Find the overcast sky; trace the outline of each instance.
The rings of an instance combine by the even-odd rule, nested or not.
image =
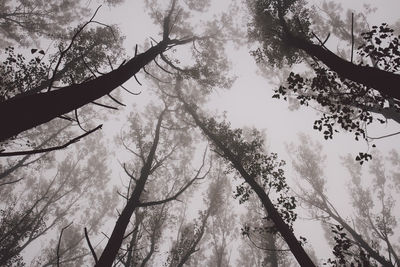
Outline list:
[[[346,186],[348,175],[340,165],[339,157],[349,153],[355,154],[368,148],[364,141],[356,142],[353,136],[348,134],[337,134],[333,140],[325,141],[322,134],[312,129],[314,120],[318,118],[316,111],[310,108],[303,108],[293,112],[288,110],[286,102],[280,100],[272,99],[272,87],[266,79],[257,74],[258,70],[253,58],[249,54],[249,49],[246,45],[239,49],[231,47],[228,54],[232,64],[232,71],[237,77],[235,84],[230,90],[216,91],[208,105],[209,109],[220,113],[226,110],[228,119],[234,127],[253,126],[257,128],[266,130],[268,145],[271,151],[278,152],[280,157],[289,163],[289,157],[285,148],[285,144],[298,141],[297,134],[301,132],[307,133],[312,138],[322,143],[326,154],[328,154],[327,174],[330,190],[328,194],[339,207],[345,207],[349,205],[347,197],[343,199],[342,195],[347,195]],[[142,45],[152,37],[159,40],[159,28],[154,26],[144,10],[142,1],[127,1],[121,7],[112,8],[103,7],[99,13],[98,20],[109,24],[115,23],[120,25],[122,33],[126,36],[126,50],[128,55],[134,55],[134,44]],[[383,22],[393,23],[399,18],[400,0],[364,0],[342,1],[336,0],[335,2],[342,3],[344,7],[349,7],[360,13],[364,4],[368,3],[378,8],[376,12],[368,17],[370,25],[379,24]],[[316,223],[307,222],[298,224],[296,229],[310,240],[315,247],[318,257],[326,257],[330,256],[326,242],[320,231],[315,231]],[[124,102],[136,103],[140,106],[149,100],[145,87],[139,87],[132,78],[126,85],[133,91],[143,90],[143,94],[138,96],[124,95]],[[370,127],[370,136],[377,136],[399,131],[399,126],[392,122],[388,126]],[[397,149],[400,142],[400,135],[377,142],[378,148],[384,153],[393,148]],[[114,121],[107,121],[105,125],[105,132],[115,132],[116,127]],[[222,6],[230,1],[218,0],[218,5]],[[123,125],[123,112],[117,116],[122,117],[118,126]],[[294,175],[288,167],[288,176]],[[323,1],[314,1],[318,4]]]

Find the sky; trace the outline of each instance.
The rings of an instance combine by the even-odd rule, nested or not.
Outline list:
[[[330,191],[327,194],[338,207],[343,207],[344,214],[349,205],[349,200],[346,196],[349,176],[340,163],[340,157],[350,153],[355,157],[358,152],[367,150],[367,146],[363,141],[356,142],[353,136],[345,133],[337,134],[333,140],[326,141],[320,133],[312,129],[314,120],[318,118],[317,112],[310,108],[301,108],[295,111],[289,111],[286,102],[271,98],[273,86],[259,74],[259,70],[249,52],[249,47],[245,45],[241,48],[230,47],[228,54],[231,61],[232,71],[238,78],[230,90],[219,90],[214,93],[207,105],[208,109],[220,114],[225,111],[228,119],[234,127],[253,127],[266,130],[267,144],[271,151],[278,152],[280,157],[290,163],[290,155],[286,149],[287,144],[298,142],[298,133],[303,132],[323,145],[323,150],[327,155],[326,174]],[[126,37],[126,47],[128,55],[133,53],[135,43],[142,44],[152,37],[157,39],[160,29],[153,27],[146,13],[142,11],[142,1],[127,1],[123,6],[109,10],[103,9],[99,14],[102,21],[108,23],[118,23]],[[400,0],[372,0],[354,1],[336,0],[335,2],[352,9],[356,12],[361,11],[364,4],[369,4],[373,7],[377,7],[376,12],[368,16],[368,21],[372,26],[383,22],[394,23],[398,18],[398,10],[400,10]],[[296,230],[300,233],[304,233],[314,247],[319,258],[325,258],[331,255],[321,230],[314,231],[319,228],[318,223],[308,221],[297,223]],[[392,148],[397,148],[400,143],[400,135],[375,142],[384,154]],[[398,125],[392,123],[386,126],[369,127],[371,136],[377,136],[399,131]],[[146,102],[148,96],[144,94],[132,97],[132,101],[140,105]],[[146,86],[140,88],[132,78],[126,85],[133,90],[146,90]],[[290,169],[290,164],[287,171],[289,180],[296,179],[296,175]],[[221,6],[230,1],[218,1]],[[106,123],[104,127],[116,128]],[[315,0],[317,4],[323,2]],[[333,51],[336,47],[330,47]]]
[[[346,213],[349,202],[346,189],[349,176],[340,163],[340,157],[350,153],[355,154],[366,149],[367,145],[363,141],[355,142],[353,136],[345,133],[337,134],[333,140],[326,141],[320,133],[312,129],[314,120],[318,118],[317,112],[310,108],[301,108],[295,111],[290,111],[286,102],[271,98],[274,87],[261,74],[249,52],[250,48],[244,44],[241,48],[230,46],[227,53],[231,61],[232,73],[238,77],[230,90],[216,90],[205,107],[218,115],[225,111],[233,127],[255,127],[266,132],[267,145],[270,150],[278,153],[279,157],[288,162],[287,173],[289,181],[294,185],[296,175],[290,168],[290,155],[286,148],[289,143],[298,143],[298,134],[302,132],[308,134],[311,139],[322,143],[324,151],[327,155],[326,174],[330,190],[328,194],[332,201]],[[127,55],[133,55],[135,44],[143,45],[151,38],[160,39],[160,29],[154,26],[144,9],[143,1],[132,1],[126,0],[121,6],[109,8],[105,6],[101,8],[96,19],[107,24],[117,24],[126,37],[125,44]],[[400,10],[400,0],[359,0],[355,1],[336,0],[334,1],[359,12],[365,3],[377,7],[376,13],[368,16],[369,25],[379,24],[383,22],[394,23],[398,18],[398,10]],[[308,238],[315,249],[318,258],[327,258],[331,255],[318,223],[301,221],[295,226],[295,230]],[[140,108],[144,106],[150,99],[147,85],[140,86],[132,79],[124,85],[134,92],[142,91],[141,95],[137,96],[123,95],[124,103],[133,104]],[[104,122],[104,132],[112,139],[118,129],[125,125],[124,117],[130,112],[129,107],[112,116],[116,118]],[[400,135],[375,142],[384,155],[391,149],[397,148],[400,143]],[[372,126],[370,130],[371,135],[377,136],[399,131],[398,125],[391,123],[386,126]],[[219,0],[214,8],[222,10],[229,1],[225,0]],[[114,162],[115,173],[121,170],[116,159],[122,160],[117,156]],[[143,75],[138,75],[139,79],[144,80]],[[316,4],[322,2],[315,0]]]

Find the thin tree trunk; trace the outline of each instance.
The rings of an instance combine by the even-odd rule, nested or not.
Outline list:
[[[140,203],[140,198],[141,194],[144,190],[146,182],[151,172],[151,168],[159,141],[160,134],[161,124],[165,110],[159,116],[155,132],[155,134],[152,146],[145,163],[141,170],[141,174],[138,180],[130,198],[120,215],[116,223],[112,233],[105,248],[98,261],[95,267],[110,267],[115,259],[121,246],[122,242],[124,238],[124,234],[129,223],[131,217],[133,213]]]

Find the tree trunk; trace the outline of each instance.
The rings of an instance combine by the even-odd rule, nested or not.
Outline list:
[[[152,146],[150,151],[147,157],[146,161],[141,170],[141,174],[138,180],[130,198],[120,215],[116,223],[112,233],[108,241],[104,250],[95,266],[96,267],[111,267],[117,255],[122,243],[126,229],[130,221],[131,216],[140,203],[140,198],[141,194],[144,190],[146,182],[151,172],[151,169],[159,141],[160,134],[161,124],[165,110],[160,114],[158,119]]]
[[[296,36],[286,29],[285,32],[285,36],[284,40],[290,45],[302,50],[311,56],[316,58],[322,62],[333,71],[337,73],[339,76],[375,89],[384,97],[388,97],[400,100],[400,75],[375,68],[367,66],[362,66],[356,65],[338,56],[324,47],[323,46],[314,44],[304,38]]]
[[[31,128],[47,122],[59,116],[79,108],[109,93],[129,79],[155,58],[167,48],[168,40],[163,40],[155,46],[140,54],[130,60],[125,64],[117,69],[97,78],[80,84],[68,86],[57,90],[14,98],[8,100],[0,103],[0,142]]]
[[[266,193],[260,185],[255,180],[251,175],[249,175],[240,162],[237,161],[233,153],[206,127],[197,114],[194,109],[181,98],[180,99],[183,103],[186,110],[192,117],[197,125],[209,139],[213,142],[216,147],[222,151],[226,157],[258,196],[267,212],[269,217],[277,228],[279,232],[288,245],[291,251],[300,265],[304,267],[311,267],[316,265],[312,261],[299,242],[288,225],[283,220]]]

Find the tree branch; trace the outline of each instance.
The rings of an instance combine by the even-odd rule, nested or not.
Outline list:
[[[92,246],[88,235],[87,228],[85,227],[84,229],[85,237],[91,252],[96,264],[97,264],[98,260],[97,256]]]
[[[4,152],[0,153],[0,157],[15,156],[28,155],[42,153],[48,152],[56,150],[60,150],[65,148],[72,144],[77,142],[81,139],[94,132],[102,128],[102,124],[95,128],[73,139],[62,145],[43,149],[37,149],[25,151],[8,152]]]
[[[57,267],[60,267],[60,253],[59,255],[60,251],[61,241],[64,230],[65,230],[74,222],[69,223],[67,226],[66,226],[62,228],[59,238],[58,242],[57,251]]]

